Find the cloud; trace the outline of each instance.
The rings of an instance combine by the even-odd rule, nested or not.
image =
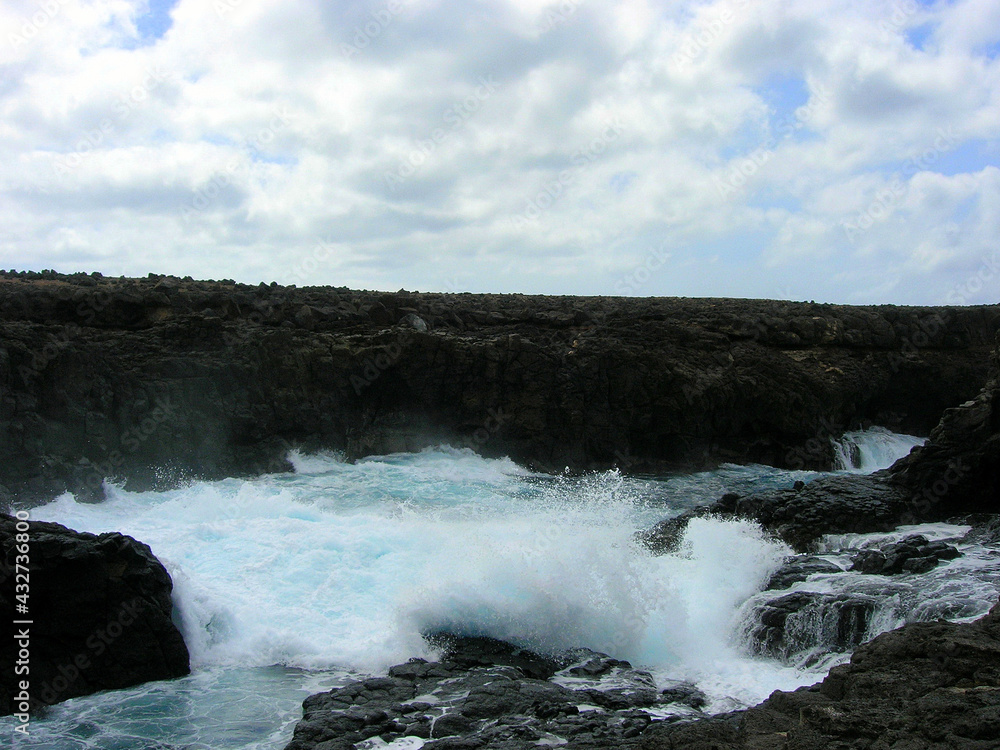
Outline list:
[[[0,267],[185,275],[368,287],[553,293],[792,297],[855,302],[937,302],[960,284],[995,247],[1000,221],[996,159],[1000,118],[997,4],[978,0],[930,6],[907,0],[870,3],[857,0],[681,2],[570,0],[463,3],[456,0],[374,0],[370,2],[247,0],[51,0],[47,4],[16,0],[0,9],[0,156],[8,167],[0,179]],[[1000,288],[996,279],[966,297],[968,302],[995,302]]]

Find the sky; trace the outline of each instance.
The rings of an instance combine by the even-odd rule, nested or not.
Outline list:
[[[386,290],[552,294],[771,298],[859,304],[975,304],[1000,302],[1000,0],[719,0],[712,2],[629,0],[5,0],[0,8],[0,268],[138,276],[154,274]]]

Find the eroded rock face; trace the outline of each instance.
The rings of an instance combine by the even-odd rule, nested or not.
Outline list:
[[[668,552],[674,549],[690,518],[701,516],[743,517],[755,520],[799,551],[808,551],[815,541],[825,534],[887,531],[904,524],[941,520],[973,514],[995,514],[1000,512],[1000,408],[993,408],[1000,398],[1000,376],[998,372],[999,345],[992,351],[990,376],[978,396],[960,406],[946,411],[925,446],[915,449],[890,468],[870,475],[827,476],[793,489],[752,494],[743,497],[729,493],[717,502],[661,522],[638,536],[654,552]],[[929,559],[922,564],[926,570],[933,566]],[[871,556],[870,565],[876,567],[876,556]]]
[[[891,530],[912,516],[908,493],[892,482],[884,471],[871,475],[851,475],[822,477],[797,489],[770,491],[724,500],[686,512],[678,517],[664,521],[640,535],[642,541],[655,552],[670,552],[675,546],[691,518],[709,515],[748,518],[758,522],[798,551],[807,551],[822,535],[838,533],[862,533]]]
[[[892,575],[908,573],[922,573],[931,570],[941,562],[954,559],[962,555],[957,548],[944,542],[929,542],[923,535],[912,535],[882,550],[878,549],[862,550],[853,558],[851,570],[869,574]]]
[[[883,634],[857,649],[849,664],[833,668],[821,683],[791,692],[776,691],[764,703],[745,711],[683,725],[653,724],[644,732],[639,746],[645,750],[677,750],[681,748],[813,750],[871,750],[877,748],[965,748],[979,750],[996,747],[1000,733],[1000,603],[985,617],[969,625],[942,622],[914,624]]]
[[[956,407],[946,410],[926,445],[915,450],[891,468],[892,480],[910,493],[914,516],[923,519],[940,519],[967,513],[1000,513],[1000,361],[1000,344],[991,357],[991,374],[988,382],[976,397]]]
[[[387,677],[358,681],[336,690],[312,696],[303,703],[304,714],[286,750],[346,750],[376,737],[384,743],[408,737],[425,739],[424,749],[479,748],[510,749],[549,745],[579,748],[631,747],[652,721],[697,716],[707,699],[695,686],[680,682],[660,692],[649,674],[606,655],[582,649],[548,658],[489,638],[438,637],[447,650],[438,663],[417,659],[391,668]]]
[[[30,594],[24,619],[30,619],[30,682],[31,710],[102,690],[121,688],[149,681],[172,678],[189,674],[189,655],[182,636],[172,620],[171,578],[146,545],[118,533],[95,535],[76,532],[54,523],[28,521],[29,569]],[[15,566],[19,543],[16,519],[0,513],[0,552],[4,566],[0,576],[0,609],[11,614],[23,600],[15,600]],[[21,713],[13,704],[21,677],[5,667],[0,677],[0,714]],[[0,645],[4,665],[14,664],[19,652],[15,640],[7,636]]]
[[[349,456],[412,450],[447,441],[549,470],[619,467],[633,471],[704,468],[723,461],[758,462],[794,468],[827,468],[833,455],[827,438],[864,421],[918,434],[929,432],[945,408],[974,397],[986,375],[986,353],[1000,324],[1000,308],[928,308],[854,307],[773,301],[550,297],[359,292],[346,289],[251,286],[160,277],[125,279],[47,274],[0,274],[0,497],[48,498],[68,488],[84,499],[100,499],[102,479],[112,476],[141,491],[187,478],[217,478],[289,469],[284,457],[291,447],[338,449]]]
[[[812,651],[822,654],[833,652],[849,652],[865,640],[872,616],[878,605],[878,598],[868,595],[824,594],[815,592],[797,591],[768,600],[756,609],[755,614],[757,622],[747,630],[750,652],[783,660],[800,661]]]

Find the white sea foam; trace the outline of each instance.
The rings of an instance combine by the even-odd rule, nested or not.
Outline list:
[[[225,698],[212,686],[252,679],[254,695],[240,697],[239,717],[248,716],[245,704],[281,702],[280,722],[286,729],[311,678],[341,681],[353,674],[374,674],[413,656],[432,656],[421,634],[433,630],[489,635],[546,651],[585,646],[648,668],[662,681],[693,680],[708,694],[715,711],[758,702],[775,689],[790,689],[819,680],[821,673],[748,656],[739,638],[741,612],[789,551],[748,522],[699,518],[690,524],[676,553],[655,557],[634,541],[634,532],[693,503],[717,499],[720,481],[727,485],[783,486],[802,476],[765,467],[725,467],[718,472],[653,480],[603,472],[574,478],[534,474],[506,459],[484,459],[467,450],[440,449],[347,462],[335,455],[291,456],[296,473],[198,483],[166,492],[131,492],[111,486],[105,503],[85,505],[66,494],[31,515],[89,532],[121,531],[148,543],[173,576],[175,600],[196,673],[186,680],[163,684],[165,693],[136,691],[77,699],[75,706],[144,706],[153,694],[171,711],[174,689],[198,711],[226,713]],[[66,738],[76,709],[58,706],[38,727],[39,737],[62,737],[54,747],[83,748]],[[278,743],[231,739],[222,728],[198,735],[209,747],[262,748]],[[989,598],[989,582],[956,612],[961,617]],[[941,596],[970,599],[941,576]],[[154,726],[135,736],[164,738]]]
[[[866,430],[845,432],[839,439],[832,439],[836,470],[854,473],[871,473],[881,469],[889,468],[893,463],[907,455],[914,447],[925,444],[927,438],[895,433],[880,427],[873,427]]]

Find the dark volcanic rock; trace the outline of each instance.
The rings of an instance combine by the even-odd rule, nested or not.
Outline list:
[[[989,378],[977,398],[946,411],[925,446],[916,449],[888,469],[869,475],[826,476],[794,489],[766,492],[740,497],[728,494],[715,503],[663,521],[638,536],[649,548],[657,552],[672,552],[690,519],[699,516],[743,517],[755,520],[800,551],[807,550],[822,535],[834,533],[860,533],[891,530],[899,525],[947,519],[968,514],[994,514],[1000,511],[1000,409],[993,406],[1000,401],[1000,373],[998,369],[999,343],[992,354]],[[931,560],[911,563],[911,572],[932,567]],[[877,566],[877,555],[871,555],[867,567]]]
[[[996,749],[1000,735],[1000,603],[987,616],[970,625],[941,622],[912,624],[882,635],[857,649],[848,665],[835,667],[820,684],[790,692],[775,691],[764,703],[736,714],[685,724],[654,723],[643,733],[640,747],[644,750],[677,750],[695,748],[722,750],[853,750],[965,748],[972,750]]]
[[[842,568],[835,564],[822,558],[808,555],[802,555],[787,559],[780,569],[772,575],[765,586],[765,590],[781,590],[789,588],[796,583],[808,580],[811,576],[819,574],[833,574],[842,572]]]
[[[682,683],[659,694],[649,674],[611,657],[582,649],[551,658],[487,638],[449,637],[439,663],[417,659],[390,668],[388,677],[364,680],[305,699],[303,715],[286,750],[328,750],[348,747],[378,737],[383,743],[409,736],[432,740],[424,748],[482,748],[512,750],[541,745],[558,745],[571,748],[631,747],[654,719],[641,708],[654,707],[674,718],[700,715],[696,709],[705,704],[705,697],[696,687]],[[547,673],[546,680],[530,676]],[[557,674],[551,668],[564,665]]]
[[[834,533],[859,533],[892,530],[908,517],[911,508],[907,493],[891,482],[885,472],[872,475],[824,476],[797,489],[762,492],[694,509],[674,518],[663,521],[640,535],[641,540],[654,552],[669,552],[674,548],[691,518],[703,516],[738,517],[754,520],[799,551],[805,551],[822,535]]]
[[[75,532],[55,523],[28,522],[27,540],[30,575],[30,592],[25,619],[30,619],[30,682],[31,710],[97,691],[126,687],[148,681],[183,676],[189,672],[189,657],[183,638],[172,621],[171,578],[146,545],[118,533],[95,535]],[[8,616],[15,611],[15,565],[25,538],[18,536],[16,519],[0,513],[0,550],[4,567],[0,579],[0,607]],[[0,714],[19,713],[11,703],[18,691],[14,669],[5,667],[0,678]],[[14,665],[19,647],[9,635],[0,644],[4,665]]]
[[[514,645],[488,637],[468,636],[459,636],[449,633],[429,633],[425,638],[433,646],[442,651],[442,659],[457,668],[464,669],[481,666],[514,666],[530,678],[545,680],[549,678],[566,665],[560,661]]]
[[[876,597],[860,594],[855,595],[831,594],[798,591],[765,601],[755,609],[756,623],[748,631],[750,649],[756,653],[784,660],[797,660],[813,651],[825,653],[849,651],[864,641],[870,621],[878,603]]]
[[[115,478],[136,489],[163,486],[187,478],[215,478],[287,469],[284,457],[290,447],[337,449],[352,457],[450,442],[551,470],[620,467],[637,471],[710,466],[721,461],[756,461],[780,466],[826,468],[832,457],[828,437],[864,422],[925,434],[945,409],[973,397],[986,376],[986,354],[1000,323],[1000,307],[948,308],[853,307],[779,301],[552,297],[361,292],[338,288],[296,288],[193,281],[162,277],[139,279],[0,273],[0,485],[21,499],[50,497],[68,488],[82,498],[99,499],[104,478]]]
[[[940,562],[957,558],[962,554],[956,548],[943,542],[930,542],[922,535],[912,535],[882,550],[875,549],[863,550],[853,558],[851,570],[871,574],[891,575],[905,573],[924,573],[936,567]]]
[[[915,450],[892,467],[891,474],[894,482],[911,493],[914,517],[925,519],[940,519],[967,513],[1000,513],[1000,361],[1000,344],[992,356],[990,380],[975,398],[945,412],[926,445]]]

